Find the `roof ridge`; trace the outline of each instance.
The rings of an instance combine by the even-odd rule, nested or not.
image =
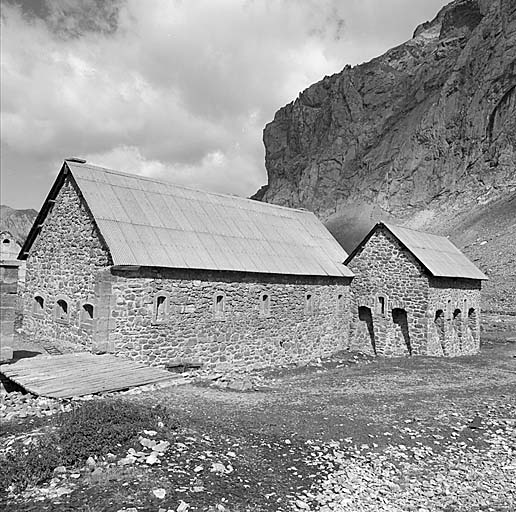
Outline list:
[[[412,228],[407,227],[396,224],[389,223],[383,222],[378,223],[383,225],[389,228],[397,228],[415,232],[423,234],[427,236],[431,236],[439,238],[442,238],[447,240],[450,241],[448,236],[440,235],[432,233],[425,231],[419,230]]]
[[[87,163],[80,163],[66,160],[67,167],[85,167],[95,171],[99,170],[100,171],[135,179],[139,179],[156,183],[164,184],[170,186],[201,193],[222,197],[240,200],[246,202],[250,202],[268,207],[277,208],[299,213],[315,215],[312,211],[304,209],[288,207],[272,203],[268,203],[236,195],[232,195],[218,192],[208,191],[174,183],[174,182],[167,180],[152,178],[145,176],[134,174]]]

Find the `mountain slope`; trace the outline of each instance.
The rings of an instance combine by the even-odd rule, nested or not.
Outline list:
[[[5,205],[0,205],[0,231],[7,231],[12,234],[18,244],[22,245],[37,215],[37,211],[32,209],[21,210],[17,210]]]
[[[377,220],[385,220],[450,236],[486,270],[491,266],[501,275],[516,275],[504,262],[514,261],[515,248],[496,220],[513,202],[516,185],[516,2],[512,0],[457,0],[442,9],[434,19],[417,27],[411,40],[368,62],[325,78],[302,92],[296,100],[280,109],[264,131],[268,183],[253,198],[315,211],[349,252]],[[475,247],[475,233],[484,229],[490,233],[490,243]]]

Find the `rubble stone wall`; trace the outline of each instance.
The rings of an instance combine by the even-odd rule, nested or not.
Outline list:
[[[0,261],[0,329],[1,343],[2,347],[12,346],[15,323],[17,301],[19,261]]]
[[[451,356],[477,353],[480,349],[481,281],[465,279],[437,278],[431,277],[430,281],[428,319],[428,330],[429,336],[428,355],[447,355]],[[442,321],[436,321],[436,311],[443,311]]]
[[[352,303],[352,330],[349,342],[354,348],[379,355],[392,356],[426,353],[426,321],[428,294],[428,279],[422,267],[408,251],[384,228],[379,228],[355,256],[348,266],[355,274],[351,287],[353,296]]]
[[[22,327],[25,334],[35,342],[51,342],[73,349],[90,349],[95,344],[97,315],[96,300],[97,274],[111,264],[109,254],[98,235],[94,222],[71,180],[67,178],[33,245],[27,260],[25,286],[23,293],[23,318]],[[90,302],[94,307],[94,319],[85,318],[83,306]],[[66,313],[59,307],[58,300],[66,302]],[[34,297],[41,297],[39,304]]]
[[[125,354],[137,360],[153,364],[163,364],[173,362],[202,362],[206,367],[229,368],[255,368],[310,360],[328,355],[348,347],[350,290],[349,279],[297,277],[285,276],[277,277],[239,273],[180,271],[164,269],[147,269],[119,271],[114,269],[112,307],[114,324],[110,326],[110,340],[116,352]]]
[[[353,348],[380,355],[393,356],[413,354],[453,356],[476,353],[479,349],[480,301],[481,282],[477,280],[430,277],[422,266],[385,227],[379,227],[348,265],[356,275],[352,283],[352,330],[349,341]]]

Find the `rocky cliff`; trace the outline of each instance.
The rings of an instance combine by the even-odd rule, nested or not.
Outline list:
[[[264,131],[268,183],[253,197],[268,202],[310,209],[318,214],[347,250],[351,250],[375,221],[384,220],[448,235],[475,257],[482,268],[505,266],[516,282],[516,272],[503,262],[515,261],[515,242],[508,237],[515,234],[516,154],[516,0],[456,0],[441,10],[434,19],[417,27],[412,39],[369,62],[353,67],[347,66],[341,72],[323,79],[302,92],[296,100],[280,109]],[[511,211],[502,233],[494,212]],[[484,251],[490,243],[494,248],[489,254]],[[482,213],[489,212],[484,223]]]

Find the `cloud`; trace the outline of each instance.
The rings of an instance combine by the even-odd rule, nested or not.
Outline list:
[[[41,3],[25,0],[20,3],[4,3],[2,11],[2,179],[9,187],[2,186],[2,201],[17,207],[39,206],[64,157],[83,156],[96,163],[203,188],[249,196],[266,181],[261,140],[263,128],[279,107],[294,99],[302,89],[326,75],[339,71],[344,65],[370,58],[386,48],[380,32],[361,46],[360,29],[373,1],[305,0],[151,0],[55,0]],[[424,0],[395,2],[421,4]],[[26,182],[38,184],[27,191]]]

